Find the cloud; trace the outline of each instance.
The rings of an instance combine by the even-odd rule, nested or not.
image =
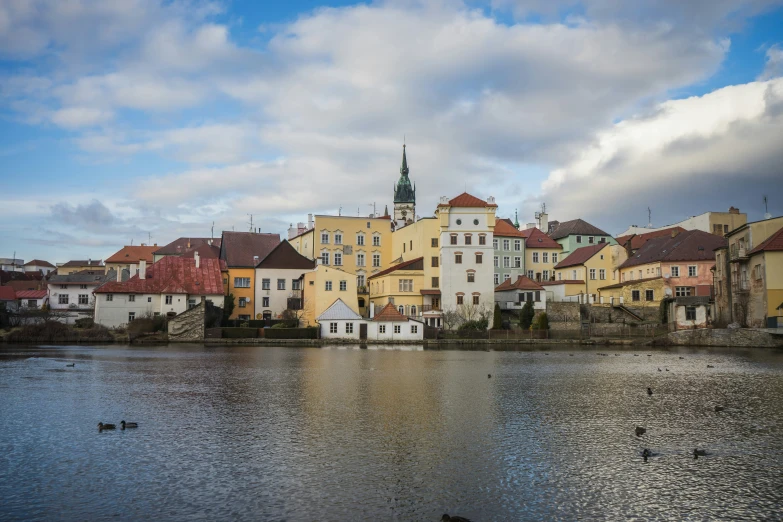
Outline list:
[[[764,70],[758,79],[765,80],[783,76],[783,48],[778,44],[776,44],[767,49],[766,54],[766,62]]]
[[[113,116],[113,112],[87,107],[70,107],[53,112],[52,121],[59,126],[71,129],[82,127],[90,127],[110,120]]]

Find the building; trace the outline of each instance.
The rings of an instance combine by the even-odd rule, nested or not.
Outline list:
[[[95,298],[93,291],[103,284],[117,279],[117,274],[114,269],[106,273],[100,269],[96,270],[86,270],[66,275],[55,275],[51,277],[48,286],[49,301],[51,310],[60,312],[62,322],[70,325],[78,319],[92,316],[94,312]],[[129,276],[128,272],[124,271],[126,280]]]
[[[598,303],[607,305],[616,306],[625,304],[637,306],[659,306],[661,301],[664,297],[671,296],[671,287],[667,286],[667,281],[661,276],[654,276],[649,278],[638,279],[612,284],[598,288]]]
[[[547,294],[546,300],[553,302],[586,302],[586,297],[583,291],[585,284],[585,280],[572,280],[564,279],[553,281],[543,281],[539,284],[546,290]]]
[[[12,272],[24,272],[24,260],[16,258],[0,258],[0,270]]]
[[[728,233],[726,237],[728,242],[726,246],[717,250],[714,274],[715,286],[716,316],[722,323],[738,323],[744,326],[757,327],[777,327],[783,323],[783,259],[783,217],[770,219],[748,223]]]
[[[228,272],[226,279],[225,290],[226,294],[234,296],[234,310],[229,319],[249,320],[262,312],[260,305],[256,311],[255,299],[256,267],[280,242],[279,234],[248,232],[233,232],[223,231],[220,249],[220,260],[225,262]]]
[[[105,268],[102,260],[93,260],[90,259],[86,260],[72,260],[62,264],[57,264],[57,275],[67,275],[84,270],[89,270],[99,268],[105,270]]]
[[[394,305],[402,316],[421,317],[423,313],[423,303],[424,297],[421,292],[424,287],[424,257],[420,257],[402,262],[371,276],[368,281],[371,301],[369,317],[373,317],[389,304]]]
[[[18,303],[16,294],[15,290],[11,287],[4,286],[0,286],[0,311],[6,311],[10,312],[18,310]]]
[[[654,228],[651,225],[647,227],[639,227],[633,224],[619,236],[626,236],[634,234],[640,235],[661,230],[679,227],[685,230],[698,230],[720,236],[725,236],[729,232],[738,228],[747,223],[747,213],[740,213],[738,209],[732,206],[727,212],[706,212],[700,215],[694,216],[673,224],[662,227]]]
[[[35,272],[39,271],[45,276],[56,269],[56,267],[50,263],[42,260],[35,259],[23,265],[24,271],[27,272]]]
[[[578,292],[584,296],[581,302],[588,303],[598,303],[598,288],[605,285],[608,280],[617,281],[617,273],[615,269],[627,260],[627,251],[619,245],[611,245],[607,242],[601,242],[588,246],[578,248],[566,257],[555,266],[556,280],[584,281]],[[576,291],[574,287],[570,286],[569,291]]]
[[[399,228],[414,222],[416,218],[415,211],[415,185],[412,186],[409,177],[409,172],[406,155],[405,144],[403,148],[402,164],[400,170],[400,177],[394,188],[394,217],[393,221],[395,228]]]
[[[26,290],[16,292],[16,296],[18,303],[19,309],[40,309],[49,304],[47,290]]]
[[[132,276],[126,281],[109,281],[94,290],[95,300],[95,322],[108,327],[115,327],[127,324],[138,318],[158,315],[175,316],[205,301],[210,301],[215,307],[223,307],[224,301],[222,274],[225,269],[223,261],[213,259],[201,260],[198,255],[191,258],[169,256],[162,259],[148,268],[144,259],[139,264],[139,273]]]
[[[153,252],[158,249],[157,244],[150,246],[143,244],[136,246],[125,246],[113,255],[106,259],[104,268],[107,273],[112,270],[119,274],[123,270],[128,270],[130,275],[138,274],[140,263],[143,260],[148,267],[154,263]]]
[[[368,339],[373,340],[396,341],[412,341],[423,340],[424,334],[424,325],[419,321],[400,313],[393,303],[389,303],[377,313],[368,325]]]
[[[503,281],[500,285],[495,288],[495,301],[502,310],[520,310],[525,306],[526,302],[532,302],[535,310],[539,310],[546,311],[546,292],[544,287],[524,275],[520,275],[514,280],[508,279]]]
[[[182,237],[172,242],[153,251],[153,262],[156,262],[166,256],[176,256],[193,257],[193,253],[197,251],[202,259],[219,258],[220,252],[221,239],[205,238],[188,238]]]
[[[302,309],[300,313],[300,326],[311,326],[315,325],[318,317],[338,299],[351,309],[355,313],[361,317],[359,313],[356,279],[354,275],[333,266],[318,264],[312,271],[306,272],[302,275]]]
[[[708,296],[692,296],[690,297],[679,297],[671,301],[668,305],[669,309],[668,314],[668,323],[672,325],[674,330],[706,328],[711,324],[711,311],[712,305]]]
[[[316,319],[319,325],[321,338],[348,339],[366,339],[368,334],[368,322],[364,319],[351,307],[346,304],[338,297],[333,303],[319,314]]]
[[[287,241],[282,241],[255,266],[255,297],[256,319],[263,319],[280,318],[285,310],[298,311],[302,309],[302,277],[304,273],[311,271],[315,268],[315,261],[307,258],[298,253]]]
[[[562,257],[562,246],[539,229],[535,227],[531,227],[521,231],[525,238],[525,245],[524,247],[525,259],[524,265],[527,277],[538,282],[543,282],[550,281],[554,278],[555,272],[554,268]]]
[[[649,240],[660,237],[670,236],[673,231],[679,233],[687,231],[684,228],[677,226],[676,227],[664,228],[659,230],[637,234],[631,233],[633,234],[617,237],[616,240],[617,244],[625,248],[629,256],[636,252],[641,246]]]
[[[618,244],[611,235],[581,219],[566,221],[559,224],[549,236],[562,246],[562,255],[567,255],[579,248],[605,242],[611,244]]]
[[[508,219],[496,219],[493,237],[493,265],[494,269],[493,284],[496,286],[507,280],[515,281],[521,276],[526,276],[525,261],[525,245],[526,235],[518,229],[518,223],[514,224]]]

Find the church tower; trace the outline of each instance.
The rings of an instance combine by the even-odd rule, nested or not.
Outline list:
[[[394,188],[394,220],[399,227],[413,222],[415,218],[415,184],[413,187],[408,176],[409,172],[406,155],[405,145],[403,145],[402,165],[400,169],[400,177]]]

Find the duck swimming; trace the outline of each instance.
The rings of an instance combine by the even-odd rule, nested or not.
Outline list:
[[[715,406],[714,411],[716,412],[720,412],[724,410],[724,407],[722,406]]]
[[[694,459],[696,459],[700,456],[707,456],[707,454],[706,450],[693,449],[693,455]]]
[[[635,433],[637,437],[639,437],[646,433],[646,429],[640,426],[637,426],[635,429]]]
[[[472,522],[468,519],[460,516],[450,516],[447,514],[443,514],[442,519],[441,517],[441,522]]]
[[[642,453],[642,455],[645,463],[646,461],[647,463],[647,459],[652,456],[652,452],[649,449],[645,448]]]
[[[72,364],[67,364],[66,367],[75,367],[75,363],[70,363]]]
[[[105,424],[99,421],[98,426],[99,431],[108,430],[112,430],[116,429],[116,425],[107,423]]]
[[[123,430],[127,428],[129,429],[132,428],[137,428],[138,424],[135,422],[130,422],[126,423],[126,421],[122,420],[120,424],[121,424],[121,429]]]
[[[652,390],[648,386],[647,391],[648,396],[652,396],[653,394]]]

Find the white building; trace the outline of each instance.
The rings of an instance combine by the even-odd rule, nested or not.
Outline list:
[[[16,295],[19,305],[19,309],[41,309],[44,305],[48,304],[48,294],[47,290],[25,290],[21,291],[17,291]]]
[[[502,310],[519,310],[523,308],[528,301],[532,302],[535,310],[546,310],[546,292],[542,286],[525,276],[518,276],[515,281],[508,279],[495,288],[495,300]]]
[[[116,273],[113,269],[106,273],[101,269],[95,270],[86,270],[66,275],[54,275],[49,281],[47,289],[49,297],[50,310],[61,312],[62,316],[60,320],[68,324],[72,324],[78,319],[92,316],[94,312],[95,298],[92,292],[105,283],[116,279]]]
[[[24,272],[24,260],[15,258],[0,258],[0,270],[7,271],[15,271]]]
[[[320,334],[321,338],[346,339],[366,339],[368,335],[368,322],[355,312],[339,298],[321,314],[316,319],[320,326]]]
[[[35,259],[28,262],[23,265],[24,272],[36,272],[40,270],[45,277],[49,272],[53,271],[56,267],[50,263],[42,260]]]
[[[144,259],[139,262],[139,273],[126,281],[117,281],[107,282],[95,290],[95,322],[108,327],[114,327],[126,324],[145,315],[154,316],[161,315],[174,316],[204,301],[211,301],[215,307],[224,307],[224,291],[221,272],[225,269],[225,264],[217,259],[202,259],[196,254],[193,258],[167,256],[148,268]]]
[[[410,341],[423,340],[424,332],[424,322],[415,320],[400,314],[393,303],[388,303],[380,312],[373,317],[368,329],[368,339],[373,340],[400,341]]]
[[[300,310],[302,306],[302,281],[301,276],[306,272],[312,271],[315,267],[315,262],[301,255],[292,247],[288,241],[282,241],[257,264],[255,278],[255,309],[262,318],[279,318],[285,310]]]

